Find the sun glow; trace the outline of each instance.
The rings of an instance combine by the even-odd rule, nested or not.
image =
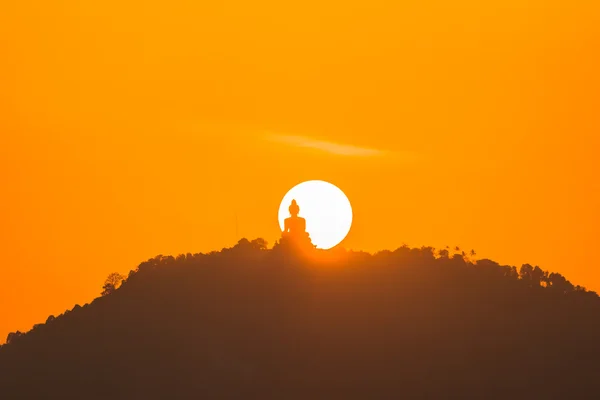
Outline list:
[[[336,186],[328,182],[317,180],[304,182],[292,188],[284,197],[279,208],[278,216],[280,228],[284,230],[284,220],[290,216],[288,208],[292,200],[296,200],[300,208],[299,216],[306,219],[306,229],[313,243],[320,249],[330,249],[339,244],[349,233],[352,223],[353,214],[350,202],[345,194]]]

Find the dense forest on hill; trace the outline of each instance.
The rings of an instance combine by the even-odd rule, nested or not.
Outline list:
[[[595,293],[571,284],[564,276],[525,264],[519,268],[473,258],[457,249],[403,248],[371,254],[340,249],[305,255],[279,244],[268,250],[264,240],[242,240],[235,246],[215,253],[152,257],[121,281],[114,276],[105,283],[102,295],[89,304],[77,307],[34,327],[29,333],[13,332],[0,350],[0,399],[240,399],[559,399],[598,398],[600,387],[600,300]]]

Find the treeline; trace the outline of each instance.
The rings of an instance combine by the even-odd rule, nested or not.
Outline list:
[[[236,246],[216,252],[153,257],[125,276],[111,274],[101,287],[101,297],[40,324],[27,333],[11,332],[6,345],[0,347],[0,392],[11,398],[76,398],[99,399],[229,398],[292,399],[485,398],[489,399],[584,398],[599,387],[600,363],[600,301],[597,294],[569,282],[564,276],[530,265],[504,266],[488,259],[476,260],[476,253],[455,248],[407,247],[371,254],[340,249],[299,253],[284,243],[269,249],[264,239],[240,240]]]

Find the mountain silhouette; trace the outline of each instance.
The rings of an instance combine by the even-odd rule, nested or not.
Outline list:
[[[264,240],[241,240],[236,246],[212,253],[156,257],[144,262],[121,283],[113,273],[102,288],[103,296],[40,324],[27,333],[12,333],[0,350],[0,398],[5,399],[448,399],[598,399],[600,380],[600,300],[595,293],[573,285],[562,276],[527,264],[518,269],[488,260],[473,261],[459,250],[402,247],[373,254],[343,250],[317,251],[308,256],[278,243],[268,250]]]

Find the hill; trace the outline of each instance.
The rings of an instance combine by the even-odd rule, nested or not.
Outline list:
[[[263,240],[241,241],[235,247],[214,253],[151,258],[132,271],[120,287],[89,303],[52,318],[25,334],[14,333],[0,350],[0,397],[4,399],[396,399],[401,398],[470,399],[558,399],[597,398],[600,387],[600,300],[597,295],[567,281],[564,277],[525,264],[518,270],[489,260],[470,261],[466,255],[426,247],[418,249],[405,248],[373,254],[340,250],[305,257],[278,246],[268,250]]]

